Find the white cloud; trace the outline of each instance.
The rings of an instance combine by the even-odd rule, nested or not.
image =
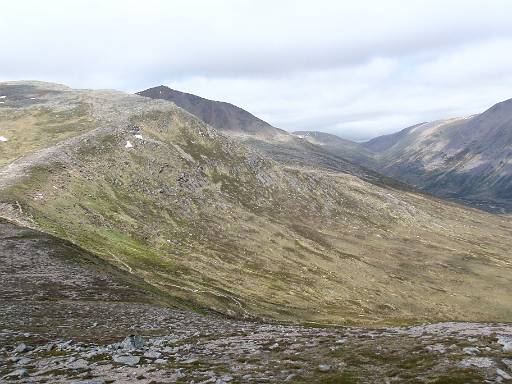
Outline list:
[[[314,1],[175,0],[119,1],[35,1],[2,1],[0,17],[1,79],[35,79],[60,82],[76,87],[109,88],[137,91],[154,85],[165,84],[210,98],[230,101],[285,129],[318,129],[357,139],[364,139],[421,121],[477,112],[500,100],[512,97],[512,79],[508,72],[512,62],[512,2],[498,0],[487,2],[466,0],[438,1]]]

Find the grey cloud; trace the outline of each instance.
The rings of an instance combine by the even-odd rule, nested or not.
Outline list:
[[[35,79],[65,83],[73,87],[116,88],[132,92],[156,85],[165,84],[210,98],[232,102],[284,129],[319,129],[360,140],[399,129],[416,122],[478,112],[500,100],[512,97],[512,77],[509,73],[512,62],[512,2],[498,0],[491,2],[465,0],[439,1],[360,1],[353,3],[334,1],[220,1],[216,0],[170,1],[39,1],[20,0],[3,4],[0,16],[0,80]]]

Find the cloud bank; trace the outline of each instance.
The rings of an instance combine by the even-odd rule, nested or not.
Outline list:
[[[340,1],[223,1],[219,0],[173,1],[156,0],[136,1],[20,1],[0,1],[0,80],[34,79],[58,82],[81,88],[114,88],[132,92],[162,84],[209,98],[233,102],[278,127],[289,130],[317,130],[334,133],[346,138],[362,140],[394,131],[419,122],[477,113],[497,102],[512,97],[512,1],[360,1],[356,3]]]

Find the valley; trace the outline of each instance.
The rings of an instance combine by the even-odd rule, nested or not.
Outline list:
[[[2,378],[24,382],[95,382],[242,382],[375,382],[377,377],[414,382],[441,382],[446,375],[477,383],[484,379],[508,381],[511,304],[510,300],[512,224],[506,215],[495,215],[436,198],[323,149],[322,145],[280,131],[256,135],[249,131],[231,133],[211,126],[172,102],[107,90],[76,90],[62,85],[38,82],[0,82],[0,94],[5,95],[0,110],[0,195],[2,278],[1,298]],[[141,336],[143,343],[125,348],[119,343],[131,335]]]

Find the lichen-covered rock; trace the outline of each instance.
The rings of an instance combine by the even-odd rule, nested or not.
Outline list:
[[[119,364],[130,365],[130,366],[135,365],[137,365],[140,361],[140,357],[127,354],[128,355],[116,355],[112,357],[113,361]]]
[[[131,335],[127,337],[120,343],[120,348],[126,350],[135,350],[143,348],[145,345],[145,339],[140,336],[135,335]]]

